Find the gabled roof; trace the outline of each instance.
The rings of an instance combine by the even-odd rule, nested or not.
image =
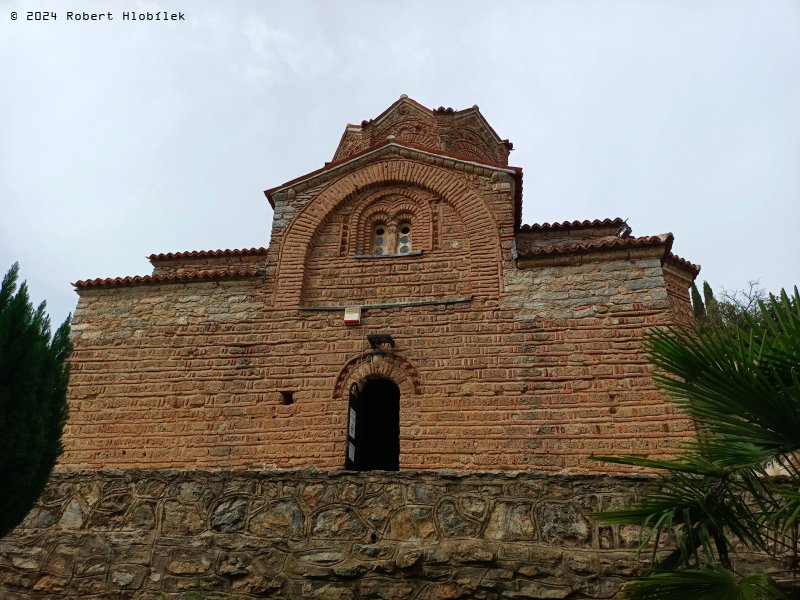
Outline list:
[[[349,125],[349,127],[363,127],[367,124],[380,122],[389,115],[397,110],[401,105],[406,104],[414,107],[423,113],[432,113],[435,115],[451,115],[455,118],[460,118],[466,115],[474,114],[481,120],[483,124],[493,135],[496,141],[503,144],[508,145],[509,149],[513,149],[513,145],[509,140],[501,138],[490,124],[481,113],[478,105],[474,105],[470,108],[458,110],[441,106],[435,109],[430,109],[413,99],[402,93],[399,99],[392,104],[379,115],[370,121],[362,121],[361,126]]]
[[[508,140],[502,140],[481,113],[477,105],[459,111],[449,108],[430,109],[403,94],[401,97],[374,119],[362,121],[360,125],[348,123],[332,160],[337,161],[347,158],[373,147],[390,137],[401,142],[410,142],[432,151],[442,151],[463,155],[469,158],[502,166],[508,166],[508,154],[513,146]]]
[[[352,162],[391,147],[401,148],[426,154],[444,157],[460,162],[471,164],[490,169],[494,169],[516,175],[521,180],[522,168],[503,166],[476,160],[457,154],[441,151],[433,151],[429,149],[412,143],[384,140],[384,141],[355,155],[340,160],[327,163],[321,168],[286,182],[278,186],[265,190],[264,193],[272,207],[276,207],[272,197],[274,193],[324,174],[334,171]],[[518,188],[521,194],[521,184]]]
[[[502,140],[481,113],[477,105],[463,110],[442,107],[432,110],[403,94],[399,99],[375,118],[357,125],[351,124],[347,125],[333,160],[316,170],[264,191],[271,206],[275,208],[274,194],[333,172],[356,160],[394,148],[400,148],[449,159],[485,168],[500,170],[514,176],[516,181],[514,203],[516,229],[520,227],[522,206],[522,168],[508,166],[508,153],[514,146],[507,140]],[[405,128],[419,126],[419,131],[409,132]]]
[[[361,126],[355,125],[352,127],[363,127],[369,124],[375,123],[379,123],[384,120],[387,116],[396,111],[399,106],[406,104],[413,107],[426,114],[431,112],[431,109],[429,109],[420,103],[404,94],[402,94],[399,98],[376,117],[372,119],[362,121]]]

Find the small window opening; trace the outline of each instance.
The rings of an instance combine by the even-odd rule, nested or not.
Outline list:
[[[380,255],[393,253],[391,249],[387,249],[386,244],[387,241],[386,236],[386,225],[383,223],[377,223],[373,229],[372,242],[372,255]]]
[[[410,222],[405,222],[400,224],[399,228],[399,232],[397,252],[399,254],[407,254],[412,251],[411,234],[412,230]]]
[[[280,391],[281,399],[281,405],[292,405],[294,402],[293,395],[293,391]]]
[[[389,223],[385,222],[376,223],[371,230],[371,234],[370,251],[372,255],[377,256],[407,255],[412,252],[412,226],[411,222],[407,220],[403,220],[398,224],[393,221]]]

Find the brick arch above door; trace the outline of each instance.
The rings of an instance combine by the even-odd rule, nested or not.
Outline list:
[[[380,377],[392,380],[400,389],[401,397],[417,396],[421,394],[421,381],[420,376],[416,368],[409,360],[394,352],[381,354],[383,360],[379,362],[371,360],[377,353],[369,351],[353,357],[346,361],[337,375],[332,390],[332,398],[339,399],[347,396],[350,387],[353,383],[360,384],[366,379]]]

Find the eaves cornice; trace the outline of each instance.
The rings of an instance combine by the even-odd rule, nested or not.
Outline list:
[[[314,186],[314,181],[341,173],[357,163],[375,159],[381,156],[395,154],[402,157],[407,157],[411,154],[436,159],[443,159],[473,168],[497,171],[516,176],[521,175],[521,169],[489,163],[480,162],[459,155],[417,146],[413,144],[387,140],[381,144],[341,161],[328,163],[321,168],[289,181],[276,187],[263,191],[273,209],[275,205],[275,195],[293,188],[301,187],[305,188]]]

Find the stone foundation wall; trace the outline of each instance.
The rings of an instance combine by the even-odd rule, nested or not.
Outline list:
[[[0,597],[9,600],[35,598],[240,598],[381,598],[385,599],[482,598],[612,598],[624,578],[635,572],[638,535],[633,528],[600,525],[587,518],[587,512],[620,506],[648,481],[642,477],[567,476],[523,474],[373,473],[301,471],[249,472],[120,471],[57,473],[39,503],[19,529],[0,541]]]

